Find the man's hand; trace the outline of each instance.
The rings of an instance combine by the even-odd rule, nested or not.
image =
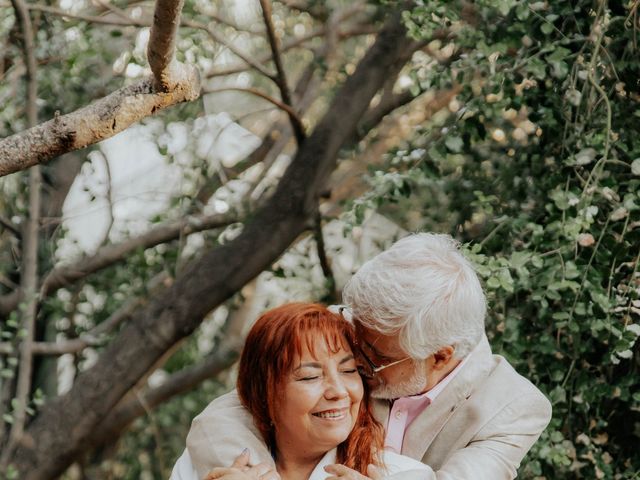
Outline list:
[[[328,465],[323,469],[328,473],[332,475],[325,480],[384,480],[384,475],[380,469],[373,465],[368,465],[367,472],[368,476],[365,476],[343,465],[337,464],[331,464],[333,465]]]
[[[245,449],[234,461],[230,467],[224,468],[214,468],[207,476],[204,480],[214,480],[218,479],[227,480],[280,480],[280,476],[275,470],[265,463],[261,463],[254,466],[249,466],[250,455],[248,449]]]

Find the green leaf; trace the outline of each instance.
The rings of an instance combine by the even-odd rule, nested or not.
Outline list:
[[[462,148],[464,144],[463,139],[458,136],[450,136],[446,138],[445,143],[446,147],[452,152],[454,153],[458,153],[462,151]]]

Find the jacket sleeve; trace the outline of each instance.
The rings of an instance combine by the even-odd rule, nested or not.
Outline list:
[[[215,467],[229,467],[238,455],[247,447],[250,452],[250,464],[265,462],[275,468],[273,460],[268,449],[254,425],[250,414],[242,406],[234,391],[230,393],[213,401],[203,412],[194,419],[187,437],[187,449],[193,465],[198,474],[198,478],[205,478],[211,469]]]
[[[407,471],[386,478],[394,480],[511,480],[515,478],[521,461],[549,423],[551,416],[551,406],[548,400],[540,394],[531,394],[520,397],[506,406],[483,427],[468,445],[452,453],[439,470],[428,469],[423,471]]]

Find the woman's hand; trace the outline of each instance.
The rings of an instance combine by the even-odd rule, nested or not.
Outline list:
[[[280,476],[272,467],[265,463],[261,463],[254,466],[249,466],[249,452],[246,448],[234,461],[230,467],[222,468],[223,467],[215,468],[210,471],[205,480],[214,480],[218,479],[227,480],[280,480]]]
[[[377,467],[373,465],[369,465],[367,469],[367,474],[370,476],[365,476],[341,464],[331,464],[333,465],[328,465],[323,469],[328,473],[332,475],[325,480],[384,480],[385,477],[382,471]]]

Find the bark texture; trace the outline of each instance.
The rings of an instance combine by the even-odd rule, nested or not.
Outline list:
[[[326,114],[300,149],[287,170],[273,196],[245,227],[242,233],[230,243],[205,251],[200,258],[186,266],[170,288],[152,297],[147,305],[136,312],[114,341],[104,351],[94,367],[80,375],[69,393],[50,402],[29,427],[13,460],[22,480],[48,479],[60,474],[79,454],[91,447],[89,439],[96,428],[123,397],[173,345],[194,331],[207,313],[222,303],[275,261],[290,244],[310,225],[316,210],[318,194],[335,166],[339,150],[350,139],[357,124],[375,94],[385,82],[388,71],[410,44],[399,18],[395,16],[385,26],[361,62],[336,95]]]
[[[87,106],[69,114],[58,116],[44,123],[6,138],[0,141],[0,176],[4,176],[47,161],[64,153],[83,148],[115,135],[144,118],[160,110],[179,103],[197,99],[200,94],[200,84],[197,70],[191,69],[188,76],[172,90],[167,92],[156,92],[153,87],[154,78],[149,78],[121,89]]]

